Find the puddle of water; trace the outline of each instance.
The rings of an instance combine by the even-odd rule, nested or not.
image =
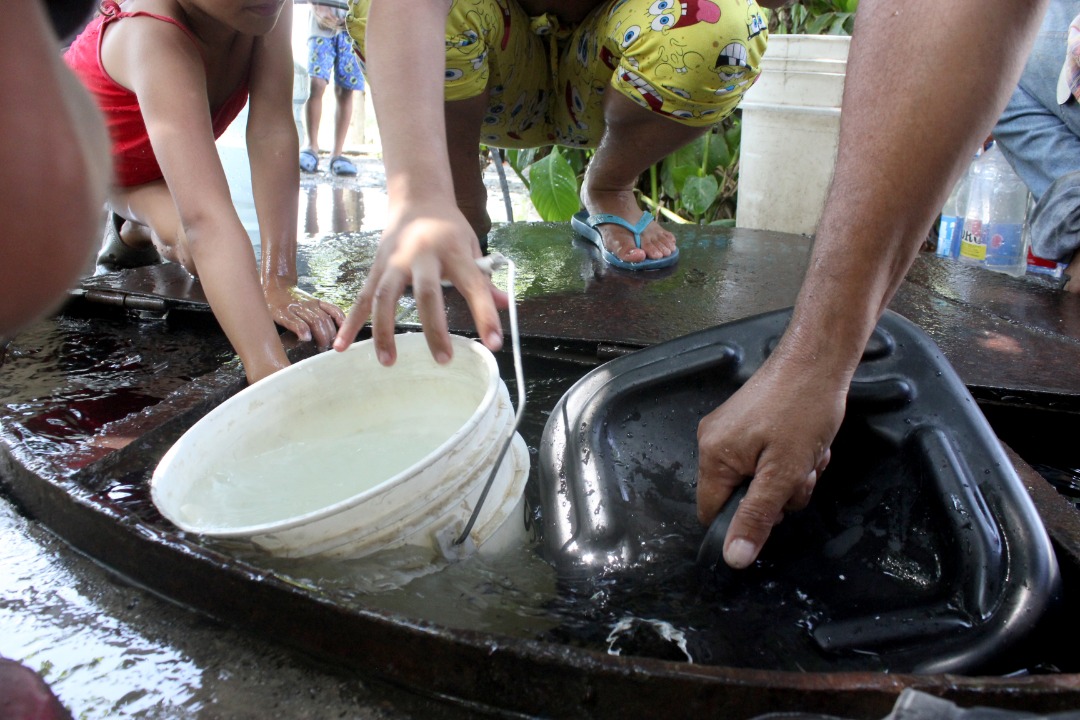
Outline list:
[[[153,711],[169,706],[184,713],[170,717],[183,717],[199,709],[197,697],[203,670],[176,648],[146,636],[105,609],[55,556],[45,554],[27,535],[25,522],[5,503],[0,503],[0,564],[5,570],[0,576],[0,635],[3,639],[2,653],[38,671],[68,709],[76,710],[75,716],[96,718],[152,716]]]
[[[110,448],[95,445],[94,441],[107,426],[153,405],[194,378],[236,360],[228,341],[216,329],[210,332],[200,324],[186,326],[164,321],[134,321],[126,317],[102,318],[65,315],[32,326],[12,340],[0,368],[0,424],[17,437],[21,450],[38,462],[49,463],[58,474],[65,475],[104,455]]]

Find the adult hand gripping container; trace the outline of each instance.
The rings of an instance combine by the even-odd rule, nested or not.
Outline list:
[[[754,567],[733,572],[723,562],[704,572],[696,562],[707,530],[696,521],[697,426],[701,418],[731,396],[765,360],[791,318],[787,310],[745,319],[653,346],[603,364],[580,380],[560,399],[545,427],[539,458],[544,553],[568,587],[587,585],[593,593],[598,579],[634,572],[648,578],[682,562],[687,574],[702,573],[678,601],[661,604],[691,641],[707,632],[729,640],[695,652],[739,665],[766,644],[773,646],[766,662],[800,668],[872,669],[900,672],[969,672],[988,669],[1024,642],[1060,591],[1057,561],[1045,529],[1014,468],[970,394],[930,338],[901,316],[887,311],[868,344],[849,391],[846,416],[832,447],[832,461],[818,482],[809,507],[778,524]],[[702,615],[694,606],[705,606],[712,614]],[[728,623],[735,629],[707,628]]]

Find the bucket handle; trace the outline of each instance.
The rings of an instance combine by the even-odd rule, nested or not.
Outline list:
[[[509,449],[523,417],[526,402],[521,357],[520,340],[516,309],[515,286],[516,267],[513,261],[501,254],[496,252],[478,260],[481,269],[490,275],[494,270],[506,267],[507,279],[512,348],[518,404],[513,424],[502,446],[470,517],[459,537],[452,544],[461,545],[468,537],[477,519],[500,467]]]

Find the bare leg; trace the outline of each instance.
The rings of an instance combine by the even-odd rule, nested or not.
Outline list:
[[[336,86],[334,88],[336,102],[335,123],[335,133],[333,157],[337,157],[342,155],[352,117],[355,91]]]
[[[318,156],[319,150],[318,135],[321,122],[323,95],[328,83],[320,78],[312,77],[310,81],[310,92],[305,109],[305,116],[308,141],[307,147]]]
[[[125,245],[135,248],[143,248],[152,243],[163,258],[183,265],[192,275],[197,275],[195,264],[182,241],[182,230],[174,201],[165,183],[161,180],[128,189],[114,189],[110,195],[109,202],[112,210],[127,220],[121,229],[121,238]]]
[[[603,213],[618,215],[634,225],[644,213],[638,206],[633,190],[641,174],[651,166],[702,135],[707,129],[686,126],[641,107],[621,94],[609,89],[603,97],[605,128],[596,151],[588,165],[581,191],[581,201],[590,214]],[[675,248],[675,237],[657,222],[652,222],[642,234],[642,248],[636,249],[631,232],[614,225],[603,225],[599,227],[607,248],[622,260],[634,262],[670,256]]]
[[[483,119],[487,111],[489,98],[487,91],[479,96],[465,100],[447,102],[445,106],[448,149],[457,205],[482,243],[490,229],[491,223],[487,210],[487,196],[479,161],[480,132]]]

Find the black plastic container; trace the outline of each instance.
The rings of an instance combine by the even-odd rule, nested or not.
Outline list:
[[[665,342],[604,364],[577,382],[554,408],[544,432],[539,461],[545,556],[556,566],[568,592],[583,593],[599,579],[675,566],[691,577],[685,589],[712,614],[682,612],[684,630],[701,637],[697,654],[728,664],[754,666],[783,660],[789,667],[929,672],[1014,671],[1025,661],[1004,651],[1020,647],[1059,592],[1058,566],[1047,533],[1016,472],[970,394],[927,335],[896,313],[885,314],[868,344],[849,393],[847,414],[833,446],[833,461],[820,480],[809,507],[778,525],[755,566],[736,573],[722,564],[703,573],[695,563],[707,531],[694,519],[698,421],[737,390],[766,358],[791,317],[787,310],[762,315]],[[760,642],[773,646],[765,657],[753,647]],[[730,625],[702,633],[701,625]]]

